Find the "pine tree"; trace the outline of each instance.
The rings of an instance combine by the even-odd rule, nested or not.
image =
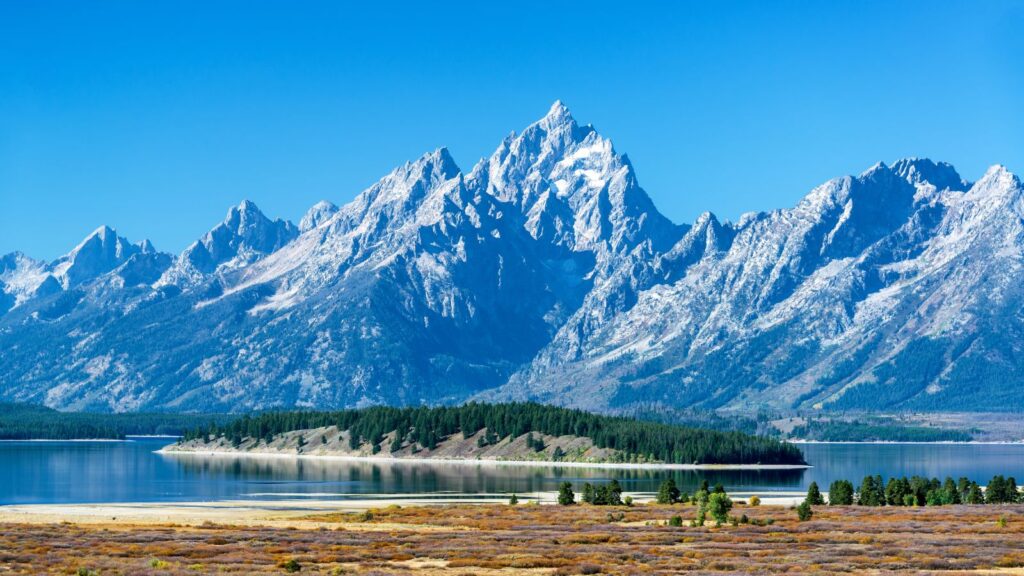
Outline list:
[[[965,499],[965,503],[974,505],[979,504],[985,504],[985,497],[980,487],[977,483],[972,481],[969,486],[967,498]]]
[[[829,505],[852,505],[854,502],[854,492],[852,483],[846,480],[836,480],[831,483],[829,490]]]
[[[961,504],[960,492],[957,485],[951,477],[947,477],[944,482],[942,490],[942,503],[950,505]]]
[[[995,475],[989,482],[985,491],[985,501],[989,504],[1005,503],[1005,478],[1001,475]]]
[[[889,479],[885,489],[885,493],[886,503],[891,506],[904,506],[904,497],[908,491],[904,486],[905,479],[893,478]]]
[[[510,498],[509,501],[509,505],[517,505],[519,501],[515,493],[513,493]]]
[[[668,478],[662,482],[659,488],[656,499],[658,504],[673,504],[679,501],[680,497],[680,492],[673,478]]]
[[[809,485],[805,501],[812,505],[824,505],[825,502],[823,497],[816,482],[812,481]]]
[[[606,504],[616,506],[622,505],[621,494],[622,496],[622,487],[616,479],[612,479],[608,487],[608,493],[606,501]]]
[[[857,504],[864,506],[876,506],[881,505],[877,499],[877,491],[874,477],[870,476],[866,476],[863,480],[858,492],[858,497]]]
[[[798,518],[801,522],[810,520],[813,516],[813,512],[809,501],[805,499],[797,508],[797,512]]]
[[[596,492],[593,485],[586,481],[583,486],[582,497],[582,502],[589,504],[595,504],[596,498]]]
[[[968,478],[964,477],[960,477],[957,482],[957,487],[960,497],[960,502],[966,502],[970,487],[970,482]]]
[[[728,514],[734,504],[725,492],[715,492],[710,494],[707,504],[707,510],[720,526],[728,520]]]
[[[575,503],[575,495],[572,489],[572,484],[569,482],[562,482],[559,487],[558,500],[558,504],[565,506],[571,505]]]

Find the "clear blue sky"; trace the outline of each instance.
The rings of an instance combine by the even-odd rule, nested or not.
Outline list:
[[[494,149],[502,137],[543,115],[554,99],[563,99],[580,123],[592,123],[634,161],[640,180],[662,211],[677,222],[689,221],[705,209],[732,220],[745,211],[790,206],[813,186],[833,176],[860,171],[877,161],[915,155],[951,161],[971,180],[997,162],[1024,173],[1024,1],[906,2],[565,2],[539,1],[442,3],[202,1],[0,1],[0,254],[19,249],[39,258],[54,258],[102,223],[135,241],[149,237],[159,249],[177,252],[221,219],[229,206],[249,197],[269,215],[295,219],[320,198],[344,203],[396,165],[447,145],[464,170]]]

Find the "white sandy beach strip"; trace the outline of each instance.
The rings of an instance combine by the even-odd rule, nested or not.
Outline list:
[[[243,451],[214,451],[176,450],[171,446],[155,452],[162,454],[213,457],[222,457],[312,459],[345,462],[379,463],[386,464],[425,464],[471,466],[519,466],[612,469],[690,470],[781,470],[810,468],[810,465],[746,464],[679,464],[657,463],[623,463],[544,461],[522,460],[407,458],[399,458],[375,456],[351,456],[320,454],[290,454],[275,452]]]

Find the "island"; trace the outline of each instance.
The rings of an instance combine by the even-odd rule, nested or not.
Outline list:
[[[451,462],[531,463],[571,465],[698,467],[744,466],[749,467],[803,467],[807,465],[798,447],[775,439],[741,433],[708,430],[590,413],[584,411],[525,402],[496,404],[471,403],[452,407],[379,407],[331,412],[275,412],[243,417],[224,424],[215,424],[187,431],[180,441],[161,450],[166,453],[185,453],[406,460],[441,460]]]

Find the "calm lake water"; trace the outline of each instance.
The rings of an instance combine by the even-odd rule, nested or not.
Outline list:
[[[669,474],[691,493],[704,477],[712,484],[722,482],[729,491],[765,493],[803,490],[813,480],[825,489],[833,479],[846,478],[858,483],[867,474],[897,475],[964,476],[985,484],[994,474],[1013,475],[1024,481],[1024,445],[816,444],[800,446],[812,468],[804,470],[734,471],[668,471],[587,469],[558,467],[468,466],[409,463],[357,463],[275,458],[262,459],[154,454],[154,450],[170,442],[166,439],[136,439],[128,442],[0,442],[0,504],[300,498],[332,499],[380,494],[396,495],[428,493],[443,497],[464,494],[521,494],[555,490],[560,481],[599,481],[616,477],[628,492],[655,492],[659,483]]]

